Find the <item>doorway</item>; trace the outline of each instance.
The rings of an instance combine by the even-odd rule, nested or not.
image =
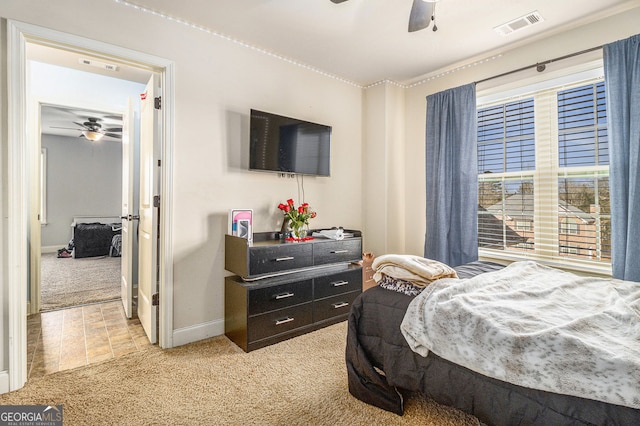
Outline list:
[[[157,206],[160,221],[157,229],[162,236],[159,240],[157,262],[159,272],[157,282],[159,298],[158,316],[159,344],[162,348],[172,347],[172,262],[170,222],[172,196],[171,192],[172,170],[171,165],[173,109],[173,63],[164,59],[123,48],[15,21],[8,21],[8,55],[9,71],[7,75],[9,89],[8,106],[8,119],[9,147],[8,164],[10,172],[8,208],[9,213],[8,226],[8,272],[10,285],[8,298],[9,340],[9,356],[8,389],[0,389],[5,391],[18,389],[23,386],[27,378],[26,359],[26,304],[30,271],[29,252],[39,241],[32,241],[31,219],[22,213],[38,214],[28,207],[32,192],[29,159],[34,159],[33,129],[28,127],[29,121],[26,113],[28,101],[26,84],[27,68],[26,43],[34,43],[101,57],[107,61],[131,65],[156,73],[160,76],[160,87],[162,91],[162,111],[158,114],[161,132],[157,150],[163,155],[162,164],[158,162],[159,190],[163,197],[163,203]]]
[[[120,253],[114,247],[121,232],[120,210],[122,199],[122,166],[123,162],[122,133],[123,127],[122,112],[114,103],[112,111],[100,111],[68,105],[39,104],[40,156],[39,168],[33,174],[40,173],[39,179],[34,179],[40,186],[33,190],[39,192],[39,223],[32,226],[32,233],[40,232],[40,238],[32,237],[32,241],[40,240],[40,269],[31,274],[30,314],[110,300],[120,299]],[[81,91],[83,84],[96,88],[93,97],[100,98],[100,91],[117,91],[118,86],[126,105],[126,95],[136,95],[144,88],[142,84],[121,84],[119,80],[91,75],[85,72],[35,61],[44,55],[31,52],[41,52],[43,48],[33,49],[30,44],[27,50],[31,73],[31,87],[48,88],[54,80],[57,84],[55,89],[46,89],[62,102],[69,103],[74,97],[72,90]],[[54,58],[68,53],[55,54],[52,48],[47,48],[47,57]],[[31,98],[41,99],[44,93],[32,93]],[[85,133],[94,140],[87,139]]]
[[[142,325],[132,313],[134,309],[119,305],[133,299],[122,299],[122,263],[137,265],[137,259],[123,259],[117,248],[121,247],[122,228],[121,211],[124,200],[136,200],[136,173],[131,173],[133,181],[123,186],[123,163],[131,161],[131,170],[138,170],[135,156],[125,159],[125,145],[140,146],[135,117],[139,115],[139,97],[153,73],[113,62],[105,69],[103,60],[92,55],[27,42],[26,49],[29,73],[28,84],[28,99],[40,100],[28,104],[26,108],[40,114],[28,114],[39,119],[31,127],[41,129],[32,152],[42,161],[33,158],[30,212],[33,219],[30,230],[32,244],[30,260],[30,315],[27,320],[28,379],[34,377],[116,357],[149,346],[139,336]],[[135,247],[124,254],[131,257],[138,253]],[[125,124],[123,116],[132,116]]]

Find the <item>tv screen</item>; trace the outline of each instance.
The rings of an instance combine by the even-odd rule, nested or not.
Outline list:
[[[252,109],[250,117],[250,170],[272,171],[286,173],[325,176],[330,176],[330,155],[331,127],[271,113]]]

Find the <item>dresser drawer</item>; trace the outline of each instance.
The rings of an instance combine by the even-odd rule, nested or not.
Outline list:
[[[248,323],[248,341],[252,342],[302,327],[312,323],[312,302],[260,315],[250,317]]]
[[[314,265],[319,265],[354,261],[358,261],[362,259],[362,242],[361,238],[354,238],[337,241],[330,241],[315,243],[313,251]]]
[[[339,295],[319,300],[314,300],[313,305],[313,321],[315,322],[325,320],[334,317],[347,314],[350,312],[351,306],[356,297],[362,292],[360,291],[355,291],[353,292]]]
[[[291,243],[271,246],[259,247],[253,247],[249,252],[249,275],[253,276],[258,275],[275,273],[295,269],[313,266],[313,245],[305,243]]]
[[[354,291],[360,290],[362,286],[362,268],[353,268],[344,272],[320,277],[314,279],[314,298],[317,299]]]
[[[307,280],[254,289],[249,292],[249,302],[248,315],[255,315],[311,301],[312,299],[312,279]]]

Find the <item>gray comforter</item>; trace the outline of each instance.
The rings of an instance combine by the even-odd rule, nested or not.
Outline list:
[[[413,392],[423,393],[440,403],[458,408],[478,417],[485,424],[506,426],[535,424],[552,425],[640,425],[640,410],[589,399],[528,388],[492,378],[446,360],[431,352],[426,358],[411,350],[400,330],[400,324],[413,297],[376,286],[364,292],[354,301],[349,318],[346,352],[346,361],[349,389],[352,395],[365,402],[401,415],[404,410],[404,399]],[[484,262],[475,262],[455,268],[460,278],[469,278],[484,272],[497,270],[503,266]]]
[[[435,282],[412,301],[402,322],[401,329],[411,348],[423,356],[432,351],[443,358],[487,376],[530,388],[577,396],[640,409],[640,284],[622,281],[579,276],[528,261],[514,263],[501,270],[462,280],[442,279]]]

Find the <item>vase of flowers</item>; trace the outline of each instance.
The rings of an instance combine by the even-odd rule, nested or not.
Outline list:
[[[293,199],[289,199],[286,203],[287,204],[281,203],[277,207],[284,212],[284,221],[283,225],[288,222],[288,226],[291,231],[291,235],[287,240],[300,241],[311,239],[307,236],[308,230],[308,221],[311,219],[316,217],[316,212],[311,210],[308,203],[303,203],[296,208]]]

